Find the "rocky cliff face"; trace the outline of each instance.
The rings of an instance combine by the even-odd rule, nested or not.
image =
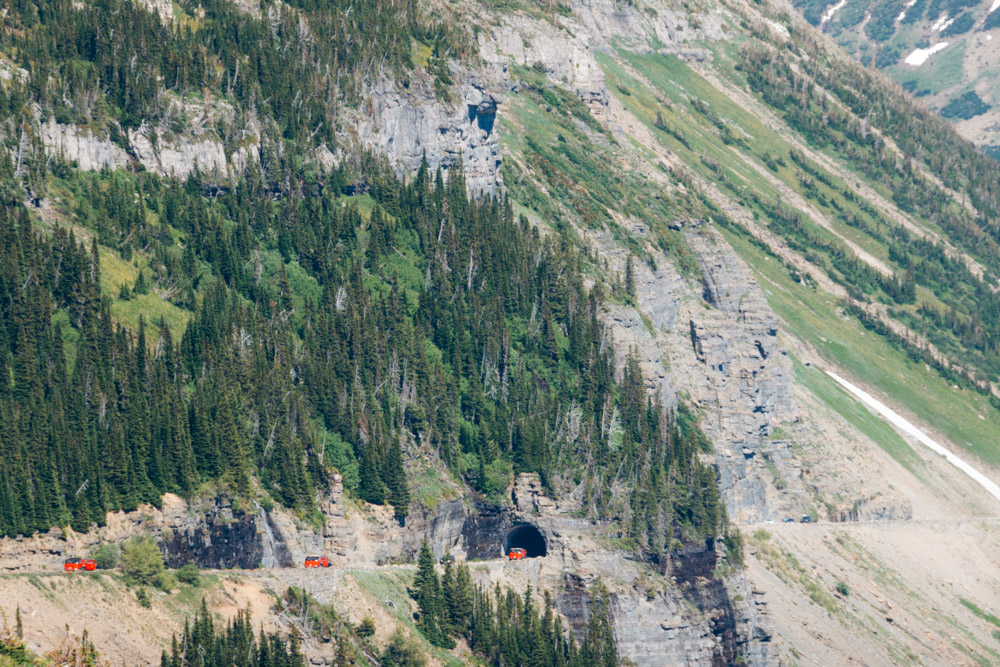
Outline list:
[[[139,167],[161,175],[186,179],[196,170],[214,180],[221,181],[242,175],[251,161],[260,162],[258,139],[260,135],[260,124],[252,122],[241,130],[242,136],[233,138],[239,146],[227,154],[225,143],[215,127],[219,121],[232,122],[234,114],[232,107],[225,103],[209,101],[199,102],[170,100],[163,117],[154,122],[143,123],[139,128],[120,132],[118,143],[114,142],[107,133],[89,127],[57,123],[52,117],[38,126],[42,144],[48,153],[76,163],[84,171]]]
[[[751,521],[771,517],[759,476],[753,472],[753,462],[764,445],[775,459],[788,453],[781,443],[767,440],[778,423],[796,421],[798,417],[792,393],[792,365],[777,339],[778,323],[750,270],[709,224],[687,224],[683,230],[689,246],[699,259],[704,300],[713,308],[688,309],[687,320],[691,347],[699,366],[694,366],[687,355],[686,372],[701,375],[692,385],[692,400],[696,406],[707,410],[713,416],[704,423],[716,446],[720,485],[730,510]]]
[[[552,591],[557,608],[578,635],[585,633],[593,591],[599,586],[608,591],[620,654],[638,665],[725,664],[738,655],[753,664],[765,664],[769,635],[740,575],[721,580],[715,573],[718,556],[713,544],[690,545],[677,555],[669,576],[662,576],[618,550],[603,545],[609,528],[581,518],[578,502],[548,499],[535,475],[519,475],[512,491],[513,505],[468,507],[457,500],[410,518],[404,528],[384,508],[344,502],[338,478],[321,506],[327,519],[321,532],[281,510],[238,510],[222,499],[190,503],[167,495],[161,509],[146,507],[134,512],[109,514],[107,525],[86,534],[55,530],[28,538],[0,540],[0,571],[59,569],[63,558],[90,554],[101,542],[123,542],[137,534],[153,534],[171,568],[192,562],[204,568],[295,567],[309,552],[326,553],[334,567],[353,568],[414,558],[424,537],[431,541],[437,556],[449,551],[460,559],[487,559],[487,567],[474,569],[480,583],[501,581]],[[501,558],[505,538],[514,526],[536,528],[545,541],[546,557],[526,560],[527,580],[509,582],[503,565],[489,566],[488,559]]]
[[[464,84],[459,87],[454,103],[444,103],[436,98],[429,81],[416,78],[407,89],[387,79],[369,89],[370,104],[346,113],[348,145],[351,149],[363,148],[387,157],[400,178],[414,175],[425,158],[431,171],[440,167],[445,174],[462,164],[469,192],[478,195],[495,195],[502,187],[500,146],[494,122],[503,99],[476,75],[463,71]],[[92,171],[138,166],[160,175],[186,179],[196,170],[215,181],[226,181],[242,176],[252,162],[260,165],[261,124],[254,122],[240,130],[241,137],[230,137],[238,147],[227,152],[226,144],[215,128],[217,120],[232,121],[233,109],[222,103],[173,102],[163,118],[127,132],[127,141],[121,146],[93,128],[56,123],[53,119],[39,125],[42,143],[48,153],[75,162],[81,170]],[[342,159],[345,153],[321,148],[316,159],[330,167]],[[186,119],[182,129],[176,129],[178,118]]]
[[[748,664],[768,664],[770,629],[747,589],[746,579],[739,573],[720,579],[715,570],[720,558],[713,542],[689,545],[672,556],[668,572],[663,577],[619,551],[600,545],[607,528],[577,518],[580,508],[571,500],[557,502],[545,496],[536,477],[522,474],[516,481],[513,494],[515,504],[509,511],[511,520],[534,524],[546,538],[549,553],[539,566],[539,585],[555,591],[556,606],[579,636],[585,631],[592,591],[602,585],[609,594],[616,639],[621,656],[638,665],[732,664],[738,658]]]
[[[476,194],[494,194],[502,187],[500,146],[495,126],[496,116],[502,104],[502,97],[476,75],[464,71],[459,74],[464,81],[457,89],[454,103],[443,102],[436,97],[429,81],[415,78],[406,89],[390,80],[383,80],[369,91],[371,104],[364,113],[352,114],[351,125],[355,140],[363,147],[388,157],[398,176],[405,177],[415,173],[425,157],[431,170],[440,167],[445,174],[462,163],[469,191]]]
[[[88,556],[102,543],[123,543],[135,535],[149,534],[158,541],[168,566],[175,567],[191,562],[205,569],[256,568],[262,563],[264,534],[256,514],[233,508],[225,498],[220,498],[191,503],[171,494],[163,497],[162,508],[145,506],[136,511],[108,513],[106,525],[83,534],[70,530],[52,529],[48,533],[0,540],[0,571],[32,571],[61,569],[63,558]]]
[[[677,223],[700,266],[700,275],[684,279],[667,257],[654,251],[655,271],[646,263],[635,262],[636,307],[611,306],[603,318],[614,342],[619,370],[630,352],[637,355],[651,395],[659,395],[667,408],[676,405],[676,389],[687,391],[691,405],[705,413],[702,426],[715,445],[714,461],[720,488],[731,516],[748,521],[759,521],[774,516],[775,508],[769,506],[764,458],[784,468],[787,483],[801,489],[800,472],[787,440],[771,438],[776,424],[793,423],[799,418],[792,391],[792,364],[778,341],[778,323],[748,267],[709,224],[696,222]],[[627,253],[616,246],[608,233],[591,234],[591,240],[613,270],[623,275]]]
[[[40,126],[42,143],[49,153],[77,163],[79,168],[86,171],[98,171],[104,169],[113,169],[126,166],[128,162],[128,155],[124,149],[92,130],[78,127],[74,125],[61,125],[50,119]]]
[[[168,518],[161,524],[159,538],[166,566],[177,568],[187,563],[196,563],[199,567],[216,569],[235,568],[248,569],[257,567],[265,561],[265,544],[270,552],[274,550],[265,538],[264,527],[255,515],[247,512],[234,511],[223,503],[217,502],[204,506],[188,508],[188,512]]]

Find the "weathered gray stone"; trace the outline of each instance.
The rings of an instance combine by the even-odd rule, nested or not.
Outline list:
[[[48,152],[70,161],[75,161],[80,169],[87,171],[99,171],[103,169],[114,169],[128,165],[128,153],[105,137],[88,128],[81,128],[74,125],[59,125],[51,118],[40,126],[42,142]]]
[[[446,174],[461,163],[469,191],[475,194],[494,194],[503,183],[499,171],[501,159],[495,120],[502,103],[502,97],[473,75],[461,71],[464,83],[457,87],[457,99],[453,105],[438,100],[429,80],[415,79],[408,90],[384,78],[367,92],[371,102],[370,111],[353,115],[353,131],[361,146],[387,156],[399,176],[411,176],[418,170],[425,155],[430,169],[441,168]]]

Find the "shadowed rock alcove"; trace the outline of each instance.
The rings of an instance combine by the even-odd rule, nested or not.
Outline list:
[[[504,555],[508,554],[512,548],[521,548],[525,549],[527,558],[546,556],[547,552],[546,542],[544,537],[537,527],[531,524],[520,524],[511,528],[507,533],[504,542]]]

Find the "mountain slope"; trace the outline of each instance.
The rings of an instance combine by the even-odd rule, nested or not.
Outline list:
[[[962,135],[994,154],[1000,141],[997,131],[997,56],[992,40],[999,36],[1000,19],[995,2],[927,2],[923,0],[903,3],[885,2],[847,2],[828,3],[805,1],[793,3],[811,24],[829,34],[865,65],[871,64],[887,72],[897,83],[954,123]]]
[[[1000,591],[992,551],[962,563],[975,590],[949,592],[958,553],[992,537],[996,501],[956,469],[892,429],[821,372],[827,368],[865,388],[995,480],[1000,463],[997,387],[1000,168],[878,74],[864,69],[781,4],[621,2],[608,0],[541,6],[531,3],[390,4],[397,14],[353,14],[353,6],[177,4],[162,22],[139,8],[53,2],[50,11],[5,14],[5,31],[17,37],[4,87],[6,202],[3,287],[7,306],[4,458],[31,472],[25,485],[0,487],[7,533],[71,523],[70,542],[82,548],[122,535],[91,525],[176,491],[187,498],[181,510],[132,527],[153,532],[171,557],[227,559],[189,536],[212,530],[235,536],[247,558],[280,559],[258,531],[276,516],[289,554],[323,550],[368,562],[413,557],[421,536],[470,558],[494,555],[518,523],[536,524],[548,547],[533,583],[549,591],[579,638],[593,600],[608,594],[620,653],[638,664],[785,660],[837,655],[874,663],[989,661],[996,655],[987,612]],[[13,567],[38,567],[59,544],[44,535],[4,545]],[[96,20],[126,21],[137,41],[89,48]],[[121,67],[145,39],[169,45],[143,75]],[[892,560],[893,549],[917,549],[925,569]],[[56,18],[66,25],[68,51],[53,50]],[[369,41],[345,63],[338,48],[364,37]],[[750,568],[740,568],[741,539],[729,519],[743,526]],[[838,526],[770,525],[804,516]],[[884,521],[894,546],[880,546]],[[506,199],[466,198],[501,191]]]
[[[539,193],[558,193],[562,173],[587,197],[545,202],[526,184],[504,179],[516,199],[564,210],[619,275],[626,275],[628,254],[645,259],[636,270],[638,318],[611,311],[612,327],[625,346],[639,346],[651,375],[688,396],[707,414],[706,427],[717,443],[716,463],[729,510],[754,526],[753,582],[783,600],[771,608],[784,658],[825,655],[833,662],[850,654],[866,662],[990,660],[994,650],[989,624],[967,617],[974,640],[928,641],[922,632],[951,634],[951,624],[970,613],[955,595],[933,608],[913,603],[951,575],[948,565],[913,576],[879,555],[879,568],[852,571],[850,589],[876,587],[884,567],[900,578],[898,604],[913,614],[914,624],[902,629],[880,612],[879,597],[837,597],[836,540],[858,539],[872,553],[879,538],[878,520],[902,520],[897,548],[917,549],[931,562],[945,563],[923,536],[928,529],[906,519],[996,516],[995,501],[969,479],[887,426],[815,369],[819,365],[851,376],[943,440],[975,458],[975,465],[996,480],[996,411],[974,349],[958,350],[955,325],[950,334],[924,323],[931,303],[947,303],[965,291],[973,319],[988,311],[996,273],[986,258],[994,241],[981,175],[996,173],[944,124],[838,53],[782,9],[731,4],[725,11],[698,20],[706,29],[697,42],[681,36],[682,21],[664,12],[674,39],[652,19],[638,38],[626,13],[592,17],[593,7],[575,7],[562,33],[540,23],[524,42],[549,45],[533,51],[506,43],[508,57],[531,70],[515,70],[521,99],[507,98],[499,116],[510,132],[502,138],[506,159],[532,166]],[[841,521],[876,520],[874,528],[831,530],[831,542],[782,541],[788,559],[816,564],[818,576],[799,576],[757,544],[770,529],[761,521],[803,514]],[[565,82],[618,143],[588,131],[569,105],[541,102],[560,128],[547,136],[533,119],[535,70],[559,85],[567,70],[586,73]],[[957,554],[991,531],[989,524],[958,522],[970,537],[945,537]],[[780,324],[769,324],[744,267],[727,244],[750,266]],[[797,628],[796,595],[811,600],[818,613],[806,632]],[[987,582],[994,557],[966,563]],[[950,162],[968,169],[962,179],[947,175]],[[997,593],[992,582],[978,601],[988,605]],[[789,368],[774,356],[784,347],[793,357]],[[615,251],[616,235],[639,245]],[[720,16],[731,21],[728,39],[721,39]],[[974,323],[979,335],[989,336],[993,325]],[[527,32],[514,18],[507,32]],[[779,330],[775,348],[765,332]],[[633,209],[631,199],[654,197]],[[738,25],[757,41],[746,44]],[[857,634],[875,624],[877,635]],[[980,203],[968,209],[973,189]],[[601,193],[624,185],[612,198]],[[930,276],[949,276],[948,286]],[[950,268],[930,268],[943,259]]]

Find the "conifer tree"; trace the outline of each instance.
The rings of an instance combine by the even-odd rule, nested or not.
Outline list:
[[[398,437],[393,437],[384,467],[385,485],[388,491],[388,498],[394,509],[394,513],[397,519],[404,520],[409,512],[410,494],[405,472],[403,467],[401,449]]]
[[[216,416],[216,436],[218,444],[218,448],[222,453],[225,466],[227,470],[226,477],[234,492],[238,495],[245,497],[250,495],[249,459],[238,429],[232,407],[233,400],[231,394],[226,393],[220,402]]]
[[[362,449],[360,454],[359,493],[364,501],[381,506],[385,501],[385,488],[379,474],[374,453],[371,446]]]
[[[418,568],[415,576],[413,596],[418,604],[419,612],[418,626],[422,632],[433,645],[450,649],[456,645],[451,637],[447,611],[443,606],[444,603],[440,580],[435,569],[434,559],[426,539],[422,544],[418,560]]]

